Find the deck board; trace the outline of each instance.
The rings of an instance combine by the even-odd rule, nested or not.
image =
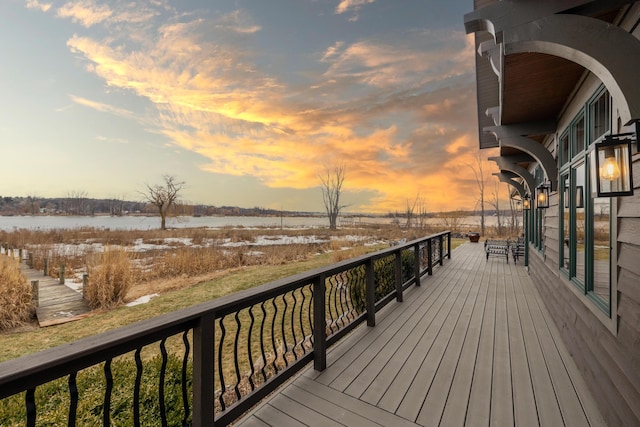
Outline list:
[[[74,290],[64,284],[60,284],[59,280],[48,276],[44,276],[42,271],[29,268],[23,261],[20,266],[22,274],[26,277],[29,282],[36,280],[39,282],[39,292],[38,305],[36,309],[36,316],[40,327],[45,327],[60,324],[80,319],[88,316],[91,310],[88,304],[83,298],[82,293]]]
[[[573,361],[522,263],[518,264],[493,257],[486,261],[482,245],[467,243],[455,250],[450,259],[431,276],[423,278],[421,287],[407,290],[403,303],[392,302],[376,314],[376,327],[360,326],[328,352],[326,370],[320,373],[308,368],[245,416],[238,425],[246,426],[342,425],[347,426],[383,425],[404,426],[560,426],[582,425],[603,426],[604,422]]]

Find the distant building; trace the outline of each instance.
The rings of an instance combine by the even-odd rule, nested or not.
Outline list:
[[[634,171],[640,171],[640,157],[637,146],[640,109],[640,1],[579,1],[474,0],[474,11],[464,16],[467,33],[475,33],[479,148],[499,148],[499,156],[493,158],[500,170],[499,178],[512,185],[514,194],[531,197],[531,209],[527,212],[528,266],[537,290],[581,371],[609,426],[640,426],[640,188],[640,173],[635,172],[635,194],[622,196],[622,186],[613,197],[597,195],[598,188],[613,187],[613,183],[598,185],[599,165],[609,159],[624,160],[624,151],[603,150],[600,158],[595,146],[603,141],[622,142],[633,139],[630,156]],[[548,209],[536,200],[536,189],[549,188]],[[623,179],[615,175],[609,181]]]

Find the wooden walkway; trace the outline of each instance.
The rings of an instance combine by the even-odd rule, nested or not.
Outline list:
[[[392,302],[377,314],[376,327],[359,327],[329,351],[326,370],[320,373],[309,367],[239,421],[240,426],[545,426],[603,426],[604,422],[593,399],[521,261],[517,265],[498,258],[486,259],[482,244],[466,243],[453,252],[452,259],[423,281],[422,286],[407,292],[403,303]]]
[[[37,319],[40,327],[50,326],[64,323],[80,319],[86,317],[91,310],[88,304],[83,298],[82,293],[74,290],[67,286],[59,283],[59,280],[48,276],[44,276],[42,271],[31,269],[23,261],[20,266],[22,272],[27,278],[28,283],[34,280],[39,280],[39,301],[36,311]]]

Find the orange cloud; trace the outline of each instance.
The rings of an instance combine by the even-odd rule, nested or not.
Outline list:
[[[97,24],[109,18],[113,13],[107,5],[101,4],[97,4],[91,0],[80,0],[82,1],[68,2],[58,9],[57,16],[63,18],[71,18],[73,22],[79,23],[84,26],[87,27]]]
[[[460,32],[445,36],[426,32],[409,34],[400,45],[380,40],[362,40],[355,43],[336,42],[317,54],[316,71],[309,71],[305,84],[298,83],[295,90],[284,80],[262,70],[244,42],[261,29],[242,11],[219,17],[214,23],[201,18],[158,26],[135,26],[135,20],[126,21],[133,31],[120,35],[135,34],[138,46],[135,50],[113,37],[100,40],[76,34],[67,41],[69,49],[87,61],[87,69],[104,80],[108,86],[128,91],[148,100],[154,108],[144,120],[175,145],[200,155],[206,160],[199,166],[205,171],[239,176],[252,175],[269,187],[305,189],[319,186],[318,174],[327,165],[342,163],[347,169],[344,191],[368,191],[377,194],[369,203],[351,209],[383,212],[396,210],[420,195],[430,210],[452,205],[468,208],[475,203],[472,193],[473,176],[469,168],[463,166],[475,144],[472,73],[473,49],[468,53],[468,39]],[[73,95],[73,102],[113,114],[128,115],[128,111]],[[345,11],[361,5],[366,1],[343,1],[340,5]],[[80,22],[100,23],[100,13]],[[227,39],[212,37],[210,31],[223,31]],[[82,21],[80,8],[67,16]],[[88,1],[81,4],[95,13]],[[105,24],[110,16],[103,11]]]
[[[340,14],[344,13],[350,10],[356,10],[366,4],[374,3],[376,0],[341,0],[341,1],[336,8],[335,13]]]

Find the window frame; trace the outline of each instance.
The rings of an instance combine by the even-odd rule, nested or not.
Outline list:
[[[612,124],[611,96],[602,84],[587,101],[571,121],[559,138],[559,205],[558,209],[559,251],[558,267],[560,272],[573,286],[581,294],[610,319],[615,310],[615,304],[613,300],[615,279],[613,275],[613,251],[609,257],[609,298],[607,302],[595,292],[594,263],[595,225],[594,200],[591,196],[591,173],[590,154],[594,147],[595,142],[611,132]],[[584,167],[583,197],[584,211],[584,280],[577,276],[577,234],[578,218],[576,202],[577,176],[575,172]],[[603,96],[607,96],[608,100],[604,102],[604,110],[608,116],[608,128],[602,133],[596,134],[592,121],[601,119],[597,110]],[[614,204],[610,198],[609,205],[609,247],[613,250],[613,231],[614,223],[612,215]],[[564,159],[564,142],[568,137],[569,153],[568,158]],[[568,224],[565,224],[566,203],[568,205],[569,217]],[[569,242],[565,247],[565,234],[568,234]],[[568,177],[568,191],[565,192],[565,181]],[[585,148],[578,152],[581,145]],[[564,262],[568,254],[568,263]],[[583,131],[579,132],[580,124]],[[582,145],[579,140],[581,136]]]

